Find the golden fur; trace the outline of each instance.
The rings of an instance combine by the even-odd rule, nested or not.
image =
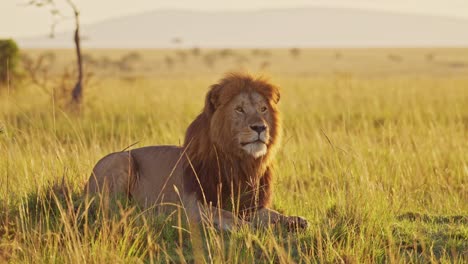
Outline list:
[[[92,193],[124,193],[138,202],[141,206],[148,207],[166,204],[181,204],[185,209],[191,221],[200,221],[207,215],[220,215],[211,220],[222,228],[230,229],[234,224],[243,223],[247,220],[263,224],[280,222],[301,227],[307,226],[307,221],[299,217],[288,217],[268,208],[271,198],[271,182],[272,178],[271,161],[276,148],[279,144],[281,125],[277,107],[280,97],[278,88],[266,81],[243,74],[228,74],[216,84],[212,85],[206,96],[204,109],[189,126],[186,133],[183,147],[167,146],[157,146],[140,148],[125,152],[113,153],[98,161],[87,184],[87,190]]]

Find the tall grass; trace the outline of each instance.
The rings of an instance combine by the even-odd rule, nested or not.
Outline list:
[[[365,76],[358,74],[309,74],[293,73],[278,66],[284,59],[279,51],[270,57],[274,73],[272,80],[283,88],[280,105],[283,116],[284,137],[282,147],[276,158],[274,207],[287,214],[304,216],[312,223],[305,232],[289,233],[279,228],[256,230],[245,228],[231,232],[221,232],[209,224],[188,228],[181,211],[163,216],[143,211],[124,198],[105,205],[100,199],[81,196],[81,192],[95,162],[107,153],[121,150],[134,143],[138,146],[165,144],[181,145],[186,127],[201,109],[206,88],[220,77],[219,72],[205,73],[195,76],[196,68],[189,68],[185,74],[175,71],[164,76],[142,76],[133,81],[102,76],[99,85],[85,91],[84,112],[78,115],[63,110],[48,96],[33,86],[25,85],[19,90],[0,97],[0,261],[39,263],[114,263],[209,262],[250,263],[254,262],[281,263],[337,262],[348,263],[379,262],[464,262],[468,260],[468,92],[468,79],[464,74],[439,75],[423,74],[407,75],[393,70],[388,74]],[[290,59],[304,68],[315,63],[304,58],[308,51],[301,51],[301,57]],[[347,52],[341,52],[340,64],[348,56]]]

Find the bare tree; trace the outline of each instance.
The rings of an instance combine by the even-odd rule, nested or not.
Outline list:
[[[76,105],[81,105],[83,98],[83,66],[81,49],[80,28],[80,13],[78,8],[72,0],[59,0],[64,2],[72,9],[74,17],[75,24],[74,39],[77,61],[77,73],[78,71],[77,81],[72,91],[71,98],[71,102]],[[56,0],[32,0],[28,2],[30,5],[34,5],[38,7],[48,7],[53,18],[53,21],[51,27],[51,32],[50,36],[53,37],[55,33],[55,28],[57,24],[61,21],[66,18],[59,10],[56,5]]]
[[[77,58],[78,79],[76,84],[73,90],[72,91],[72,101],[78,104],[81,104],[83,96],[83,69],[81,49],[80,42],[80,29],[79,16],[80,14],[78,9],[74,3],[70,0],[67,0],[68,4],[72,7],[74,13],[75,21],[75,28],[74,39]]]

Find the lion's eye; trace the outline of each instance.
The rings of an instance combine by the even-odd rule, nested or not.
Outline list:
[[[259,110],[263,113],[267,111],[267,107],[265,106],[264,106]]]
[[[240,107],[236,107],[235,110],[236,112],[240,113],[244,113],[244,109],[243,108],[239,106]]]

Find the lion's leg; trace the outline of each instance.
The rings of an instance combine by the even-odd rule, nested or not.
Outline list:
[[[86,191],[91,194],[101,193],[99,194],[124,195],[128,195],[133,184],[136,179],[136,173],[133,158],[129,152],[121,152],[117,153],[113,153],[100,160],[95,166],[86,186]]]
[[[307,228],[308,224],[307,220],[301,217],[297,216],[287,216],[269,208],[264,207],[252,213],[249,217],[252,223],[258,226],[262,226],[278,224],[278,223],[290,229],[303,229]]]
[[[262,208],[260,209],[255,211],[251,213],[252,214],[248,216],[248,219],[252,221],[255,224],[259,226],[264,226],[279,223],[286,221],[287,216],[284,215],[272,209],[266,208]]]
[[[238,217],[231,212],[208,204],[204,204],[200,202],[196,199],[195,195],[190,195],[184,204],[188,218],[191,223],[199,223],[203,222],[212,223],[222,230],[231,230],[239,226],[246,225],[250,225],[250,223],[243,220]]]

